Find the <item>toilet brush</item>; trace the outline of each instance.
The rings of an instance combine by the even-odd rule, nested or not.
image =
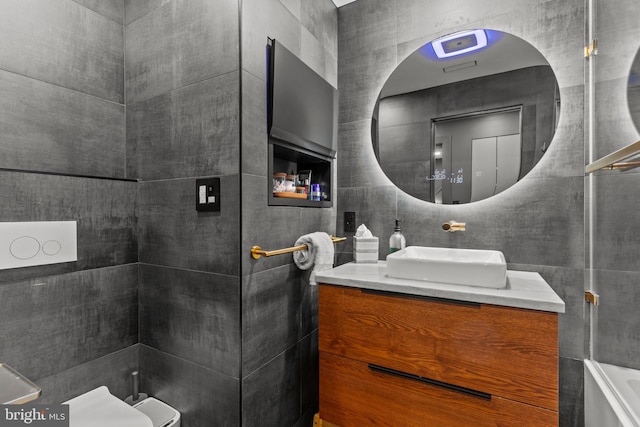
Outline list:
[[[129,395],[124,401],[130,405],[134,405],[148,397],[148,395],[144,393],[139,392],[139,371],[135,371],[131,373],[132,395]]]

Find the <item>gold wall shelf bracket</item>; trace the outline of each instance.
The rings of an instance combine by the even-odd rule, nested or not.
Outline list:
[[[260,246],[253,246],[251,249],[251,255],[254,259],[258,259],[263,256],[268,257],[292,252],[307,249],[307,245],[300,245],[296,246],[277,250],[268,251],[262,250]],[[346,241],[347,237],[338,237],[330,236],[333,243],[337,243],[339,242]]]
[[[591,291],[585,291],[585,300],[590,303],[594,305],[598,305],[599,298],[598,295]]]
[[[584,57],[587,58],[597,55],[597,39],[593,39],[590,44],[584,47]]]
[[[626,170],[640,166],[640,161],[624,161],[632,157],[640,154],[640,141],[636,142],[628,145],[591,163],[586,166],[585,170],[587,174],[595,172],[599,170],[615,170],[613,169],[622,170]]]

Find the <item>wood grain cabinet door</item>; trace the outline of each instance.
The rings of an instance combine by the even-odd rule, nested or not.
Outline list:
[[[558,344],[557,313],[480,304],[471,304],[368,291],[359,289],[322,285],[319,290],[319,351],[377,366],[490,395],[492,399],[498,397],[558,412]],[[321,369],[321,378],[327,373]],[[323,378],[321,384],[329,385]]]
[[[484,397],[453,390],[372,369],[367,363],[346,358],[329,353],[320,352],[320,415],[323,419],[341,427],[385,426],[408,427],[457,427],[521,426],[543,427],[558,426],[558,413],[553,411],[513,401],[496,396]]]

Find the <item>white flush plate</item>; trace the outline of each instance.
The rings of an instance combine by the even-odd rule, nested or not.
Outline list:
[[[50,221],[48,222],[0,222],[0,269],[7,269],[40,265],[77,261],[77,221]]]

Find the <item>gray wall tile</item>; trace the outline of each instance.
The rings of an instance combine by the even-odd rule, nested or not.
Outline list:
[[[127,104],[134,103],[166,93],[171,90],[224,74],[238,69],[239,59],[238,5],[237,0],[222,0],[214,2],[203,0],[174,0],[158,7],[126,26],[126,88]]]
[[[268,425],[275,426],[293,426],[300,416],[300,356],[297,346],[294,346],[282,353],[256,371],[242,380],[242,425],[247,427]]]
[[[241,14],[242,24],[242,41],[241,52],[243,69],[257,77],[265,79],[266,67],[265,63],[267,38],[275,39],[293,53],[300,57],[301,45],[301,32],[300,23],[287,7],[277,0],[243,0]]]
[[[125,107],[109,101],[10,72],[0,71],[0,125],[2,145],[0,167],[7,168],[73,174],[123,178],[125,170]]]
[[[239,172],[239,101],[238,97],[239,79],[236,71],[227,74],[192,84],[127,106],[127,140],[128,176],[144,180],[165,179],[212,175],[227,175]]]
[[[137,184],[133,182],[21,173],[17,172],[0,172],[0,221],[77,221],[78,262],[23,269],[0,270],[0,281],[36,277],[41,274],[49,274],[121,264],[137,262],[137,220],[136,216],[137,198]]]
[[[0,49],[3,53],[0,59],[1,69],[119,103],[123,103],[124,37],[122,24],[94,12],[71,0],[62,0],[54,2],[44,2],[36,0],[5,0],[3,4],[3,12],[0,16]]]
[[[181,412],[181,425],[191,427],[231,426],[240,426],[240,384],[238,378],[231,377],[179,358],[167,354],[147,346],[141,345],[140,350],[140,390],[156,397]]]
[[[340,94],[339,103],[339,123],[343,124],[360,120],[369,122],[370,131],[370,123],[379,94],[388,77],[395,68],[397,61],[396,46],[386,46],[382,47],[374,44],[368,49],[355,49],[353,54],[343,53],[345,48],[341,47],[338,59],[338,78]],[[339,150],[344,150],[344,145],[338,144]],[[341,136],[339,131],[338,140]]]
[[[593,177],[595,192],[595,196],[593,202],[595,206],[593,214],[594,228],[593,240],[594,246],[593,251],[594,269],[636,271],[640,270],[638,262],[640,258],[640,246],[637,241],[640,231],[640,212],[637,208],[640,196],[636,190],[640,174],[633,172],[624,174],[614,173],[603,173]]]
[[[300,330],[303,322],[309,329],[313,326],[317,327],[317,319],[314,326],[310,321],[304,322],[304,318],[312,317],[311,311],[317,312],[316,304],[311,304],[311,298],[303,298],[303,293],[307,293],[310,286],[302,280],[303,273],[296,267],[291,265],[288,265],[243,277],[242,292],[243,297],[242,310],[242,356],[243,376],[247,375],[266,363],[277,355],[293,345],[304,335],[304,331]]]
[[[42,395],[35,403],[39,404],[60,403],[70,399],[100,386],[107,386],[113,395],[123,399],[132,394],[131,377],[132,372],[139,370],[138,355],[140,345],[136,344],[126,348],[90,361],[53,375],[39,379],[35,382],[42,390]]]
[[[268,148],[266,96],[266,82],[263,76],[257,77],[243,69],[242,74],[242,142],[241,146],[242,160],[242,172],[246,174],[259,175],[265,177],[267,176],[268,164],[266,160],[268,155]]]
[[[595,270],[594,285],[593,289],[599,295],[599,305],[595,307],[596,315],[593,326],[596,333],[593,356],[596,360],[606,363],[628,367],[635,369],[640,369],[640,360],[637,355],[640,347],[640,317],[638,313],[638,307],[640,303],[640,271],[617,271]]]
[[[169,2],[174,0],[146,0],[142,1],[138,0],[124,0],[125,16],[125,22],[127,25],[147,14]]]
[[[393,183],[386,177],[376,159],[371,139],[371,117],[367,119],[348,123],[340,123],[338,131],[338,162],[337,167],[338,189],[348,187],[393,186]]]
[[[238,175],[221,177],[221,212],[199,212],[195,210],[196,179],[180,179],[146,182],[140,183],[139,237],[140,243],[140,261],[144,263],[230,275],[237,275],[239,271],[238,248],[239,213],[239,200]]]
[[[584,374],[583,359],[578,360],[561,357],[559,361],[559,410],[560,414],[559,427],[581,427],[585,425],[584,406]]]
[[[130,265],[98,269],[21,281],[0,285],[0,334],[3,338],[0,342],[0,358],[30,379],[35,380],[61,372],[137,343],[138,339],[138,310],[137,265]]]
[[[124,41],[123,1],[65,0],[50,2],[9,0],[3,3],[3,12],[0,16],[0,99],[0,127],[3,147],[0,168],[52,172],[57,175],[0,171],[0,221],[21,221],[77,220],[78,225],[78,262],[6,270],[0,271],[0,359],[9,362],[43,388],[42,403],[62,401],[100,385],[108,385],[113,392],[122,397],[129,393],[129,372],[137,368],[138,315],[137,272],[137,258],[137,183],[120,180],[83,178],[83,175],[122,179],[125,175]]]
[[[638,132],[631,119],[628,103],[625,101],[629,75],[621,78],[602,81],[598,81],[595,90],[595,96],[597,100],[594,107],[596,117],[598,118],[594,136],[594,151],[592,161],[606,155],[640,139]],[[622,60],[615,61],[619,64]]]
[[[338,27],[339,69],[351,59],[372,51],[372,47],[377,50],[389,47],[394,49],[398,42],[397,35],[397,2],[382,0],[367,0],[341,8],[339,12]],[[340,88],[348,81],[340,79]],[[365,79],[369,75],[363,75]]]
[[[124,0],[72,0],[77,3],[102,15],[122,25],[124,22]]]
[[[405,221],[402,229],[412,245],[476,248],[501,250],[509,263],[571,267],[584,268],[583,211],[583,183],[581,177],[570,178],[524,179],[516,185],[494,197],[468,205],[435,205],[417,200],[398,191],[398,216]],[[466,222],[466,231],[462,233],[448,233],[443,231],[441,225],[450,220]],[[383,233],[388,236],[393,232],[393,224],[388,224]],[[415,215],[428,210],[429,215]]]
[[[337,21],[338,10],[332,2],[324,1],[317,1],[313,2],[301,2],[301,14],[300,21],[303,27],[309,31],[322,47],[326,51],[335,58],[337,57],[337,36],[338,34]]]
[[[227,276],[141,264],[140,281],[140,342],[156,349],[190,361],[207,368],[234,377],[239,377],[240,349],[239,279],[235,276]]]
[[[298,349],[300,356],[300,366],[301,406],[302,411],[309,409],[318,412],[319,390],[319,363],[318,340],[318,331],[316,328],[308,335],[298,342]],[[310,424],[300,424],[301,426]]]

